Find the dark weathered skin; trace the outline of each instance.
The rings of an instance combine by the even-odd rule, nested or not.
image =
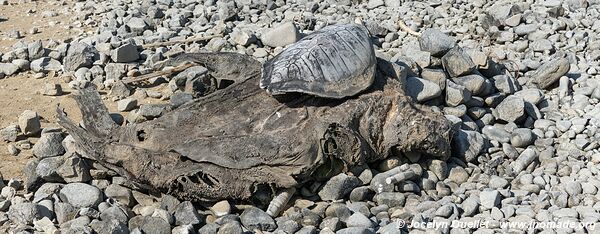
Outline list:
[[[199,62],[210,68],[206,63],[226,63],[246,76],[231,86],[183,105],[159,118],[142,123],[117,126],[111,120],[96,91],[92,89],[82,90],[74,96],[83,114],[83,128],[73,123],[59,107],[59,123],[73,135],[84,156],[97,161],[127,178],[139,187],[170,194],[180,198],[198,201],[211,201],[225,199],[248,200],[256,190],[263,188],[290,188],[313,178],[333,176],[343,170],[387,157],[397,151],[417,151],[446,159],[450,154],[450,126],[442,114],[433,111],[428,108],[414,105],[404,91],[400,80],[378,75],[373,86],[361,95],[343,100],[325,99],[307,95],[298,95],[278,100],[258,87],[260,66],[252,62],[244,64],[232,64],[227,61],[246,61],[248,57],[237,54],[190,54],[186,61]],[[229,60],[240,55],[243,59]],[[193,59],[201,57],[202,61]]]

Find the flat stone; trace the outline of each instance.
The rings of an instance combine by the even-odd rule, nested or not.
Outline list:
[[[136,216],[129,220],[129,230],[140,229],[138,230],[144,233],[171,233],[171,229],[169,223],[162,219],[157,217],[145,216]]]
[[[30,65],[30,69],[35,72],[42,72],[57,71],[62,69],[62,66],[60,62],[52,58],[48,57],[44,57],[31,61]]]

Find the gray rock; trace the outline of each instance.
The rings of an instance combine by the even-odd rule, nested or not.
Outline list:
[[[444,70],[442,69],[441,69],[424,68],[421,73],[422,78],[430,81],[438,85],[438,87],[445,87],[448,76]]]
[[[21,71],[26,71],[30,69],[30,62],[29,60],[21,59],[16,59],[12,61],[12,64],[16,65]]]
[[[457,106],[464,103],[468,102],[471,98],[471,93],[464,86],[456,84],[453,82],[447,79],[446,94],[445,100],[447,105],[452,106]]]
[[[90,207],[94,207],[102,201],[103,197],[101,191],[97,188],[93,186],[87,184],[81,183],[72,183],[64,186],[60,191],[59,196],[63,202],[66,202],[78,208]]]
[[[2,140],[9,142],[15,142],[17,139],[18,135],[20,131],[19,125],[15,124],[12,124],[0,130],[0,136]]]
[[[532,133],[531,129],[523,128],[520,128],[513,130],[511,137],[511,143],[514,147],[523,148],[524,148],[530,145],[534,142],[535,138],[533,133]]]
[[[565,183],[565,185],[564,190],[571,196],[576,196],[582,193],[583,189],[582,188],[582,184],[578,181],[572,181]]]
[[[463,167],[457,166],[455,166],[450,169],[450,170],[448,178],[450,179],[450,181],[454,182],[459,185],[466,182],[469,178],[469,174]]]
[[[367,4],[367,9],[370,9],[368,10],[374,9],[381,6],[385,6],[383,5],[385,4],[383,0],[369,0]]]
[[[101,221],[97,220],[93,220],[90,224],[90,226],[95,232],[96,233],[119,234],[124,234],[129,233],[129,230],[126,224],[122,222],[120,222],[116,220],[105,220]]]
[[[18,123],[22,133],[26,135],[31,135],[36,133],[40,131],[41,130],[41,126],[39,117],[37,113],[33,111],[29,110],[26,110],[19,116]]]
[[[70,204],[62,202],[56,202],[54,206],[55,213],[58,224],[62,224],[71,220],[75,218],[77,214],[77,210]]]
[[[412,97],[415,100],[419,102],[424,102],[432,99],[437,97],[441,95],[441,88],[435,83],[428,80],[423,79],[415,77],[408,77],[406,80],[405,90],[406,89],[408,95]]]
[[[138,50],[137,51],[137,46],[133,45],[134,44],[127,43],[111,51],[111,57],[114,62],[121,63],[126,63],[133,62],[139,59],[140,58]]]
[[[318,194],[322,200],[336,200],[341,199],[345,197],[355,188],[361,185],[362,183],[358,178],[353,176],[349,176],[343,173],[342,173],[333,177],[328,181],[326,183]]]
[[[39,158],[43,158],[56,156],[64,154],[65,150],[62,144],[64,138],[62,133],[49,132],[51,133],[43,133],[37,143],[33,146],[32,150],[34,155]]]
[[[169,223],[162,219],[157,217],[143,216],[136,216],[129,220],[129,230],[139,229],[142,233],[171,233],[171,229]]]
[[[432,56],[441,57],[453,48],[454,48],[456,44],[455,39],[436,29],[431,28],[424,30],[419,38],[420,50],[429,52]]]
[[[121,112],[134,110],[133,109],[137,106],[137,100],[132,98],[124,98],[126,99],[119,100],[117,103],[117,110]]]
[[[451,80],[456,84],[464,86],[470,93],[474,95],[478,95],[484,92],[486,88],[486,79],[482,76],[478,74],[472,74],[470,75],[462,76],[454,78]]]
[[[60,84],[56,83],[45,83],[43,88],[41,92],[43,94],[41,95],[50,96],[59,96],[63,94],[62,87]]]
[[[112,198],[121,204],[127,207],[131,207],[135,204],[131,190],[120,185],[116,184],[112,184],[107,187],[106,188],[104,192],[106,196]]]
[[[505,98],[496,108],[498,114],[497,118],[504,121],[509,122],[518,122],[522,120],[526,116],[525,111],[525,104],[523,99],[516,96],[512,95]]]
[[[201,227],[198,231],[198,233],[215,234],[216,234],[220,227],[218,224],[214,223],[210,223]],[[228,228],[227,230],[229,230]]]
[[[468,162],[473,161],[484,149],[485,144],[483,136],[479,132],[473,131],[464,130],[460,129],[455,134],[452,140],[452,153],[455,157],[463,159]]]
[[[40,219],[41,217],[39,210],[39,205],[34,203],[26,202],[21,203],[12,204],[7,214],[9,219],[14,223],[24,225],[29,225],[33,224],[34,220]]]
[[[121,223],[127,223],[128,219],[128,217],[125,211],[121,208],[117,206],[113,206],[108,208],[107,208],[101,212],[100,217],[100,219],[104,221],[108,221],[115,220]]]
[[[38,59],[31,61],[30,66],[31,70],[35,72],[44,72],[61,70],[62,66],[60,62],[52,58],[48,57],[43,57]]]
[[[156,118],[162,115],[162,114],[165,109],[165,105],[161,104],[143,104],[145,105],[141,105],[139,110],[139,114],[146,118],[151,119]]]
[[[88,182],[91,180],[90,167],[88,163],[84,159],[80,157],[76,154],[71,154],[66,157],[63,164],[56,170],[58,174],[64,181],[68,183],[83,182]]]
[[[198,224],[202,222],[202,218],[197,212],[193,205],[190,201],[185,201],[181,203],[180,203],[175,210],[174,214],[175,222],[176,225],[187,225],[189,224],[194,225]]]
[[[531,76],[531,82],[541,89],[546,89],[560,79],[564,75],[569,71],[570,65],[569,61],[565,58],[557,58],[559,59],[554,59],[547,62],[541,65]]]
[[[58,173],[58,171],[60,167],[64,162],[64,158],[62,157],[47,157],[40,160],[35,169],[35,171],[36,175],[48,182],[62,182],[63,180]]]
[[[375,234],[375,232],[372,228],[362,227],[349,227],[340,230],[335,233],[338,234]]]
[[[148,28],[148,26],[145,21],[141,18],[137,17],[133,17],[129,19],[126,24],[130,29],[132,32],[141,33],[146,29]]]
[[[510,142],[511,138],[511,134],[502,128],[496,126],[492,126],[488,125],[482,128],[482,134],[488,139],[497,141],[501,143],[505,143]]]
[[[234,42],[239,45],[243,46],[247,46],[257,41],[255,35],[245,30],[235,29],[229,35],[233,41]]]
[[[185,92],[177,92],[173,94],[172,94],[169,101],[170,101],[170,104],[174,107],[178,107],[192,100],[193,100],[193,95],[189,93]]]
[[[521,89],[518,83],[511,77],[507,75],[496,75],[491,79],[493,84],[501,93],[506,94],[512,94]]]
[[[475,197],[469,197],[463,201],[461,205],[461,207],[463,210],[463,216],[466,217],[470,217],[476,214],[479,209],[480,204],[479,199],[478,199]]]
[[[504,178],[498,176],[492,175],[490,178],[488,185],[490,188],[495,189],[502,189],[509,185],[509,181]]]
[[[485,209],[493,209],[491,208],[496,207],[500,204],[501,198],[501,197],[500,193],[496,190],[492,190],[490,191],[484,191],[480,192],[479,199],[480,199],[481,207]]]
[[[273,47],[280,47],[288,45],[297,42],[300,38],[300,34],[296,25],[292,22],[285,22],[271,29],[267,32],[262,35],[261,38],[262,43],[268,46]]]
[[[249,230],[253,230],[257,229],[263,231],[274,231],[277,227],[274,220],[265,212],[258,208],[254,207],[251,207],[244,210],[240,217],[241,223]]]
[[[375,200],[378,205],[386,205],[389,207],[393,207],[400,206],[398,207],[404,206],[406,198],[404,194],[396,192],[384,192],[377,195],[375,199]]]
[[[522,171],[529,166],[532,162],[538,158],[538,155],[536,151],[530,148],[528,148],[521,152],[521,153],[516,160],[512,163],[513,171],[517,174]]]
[[[20,153],[20,151],[16,146],[12,144],[8,144],[7,147],[7,153],[8,151],[9,155],[16,156]]]
[[[375,226],[373,222],[367,217],[363,214],[359,212],[357,212],[350,216],[346,222],[346,225],[349,227],[361,227],[370,228]]]
[[[38,59],[44,56],[45,50],[42,45],[42,43],[39,39],[28,44],[28,49],[29,59],[32,60]]]
[[[469,74],[474,70],[476,66],[469,55],[460,47],[456,46],[445,54],[442,58],[442,63],[444,67],[450,76],[451,77],[456,77],[465,75]]]
[[[0,63],[0,73],[2,73],[6,75],[7,76],[13,75],[14,74],[18,71],[19,67],[17,65],[10,63]]]
[[[92,64],[96,56],[97,52],[94,47],[88,45],[83,43],[75,42],[70,44],[67,54],[64,60],[64,69],[67,71],[75,71],[81,67],[91,67]]]
[[[244,233],[242,227],[240,223],[236,221],[232,221],[224,224],[220,227],[217,233],[218,234],[240,234]]]

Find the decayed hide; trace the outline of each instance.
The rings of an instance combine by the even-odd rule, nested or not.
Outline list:
[[[351,167],[382,159],[396,152],[417,151],[445,159],[450,153],[451,127],[442,114],[421,106],[416,106],[404,92],[401,79],[390,78],[382,74],[390,74],[390,64],[379,60],[377,77],[372,87],[359,95],[341,100],[326,99],[307,95],[289,95],[282,98],[275,98],[259,88],[260,64],[249,57],[237,54],[184,54],[176,60],[198,63],[206,66],[217,78],[221,76],[238,81],[229,87],[183,105],[153,120],[141,123],[117,126],[110,118],[96,91],[92,89],[84,89],[74,96],[83,114],[83,128],[72,122],[59,107],[58,114],[59,122],[75,139],[83,155],[102,164],[127,178],[138,187],[171,194],[185,200],[208,201],[224,199],[248,200],[255,191],[265,188],[289,188],[312,179],[327,178]]]

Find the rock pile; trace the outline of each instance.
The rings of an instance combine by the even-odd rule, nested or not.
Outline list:
[[[36,158],[26,166],[24,183],[14,179],[0,186],[0,224],[12,231],[78,233],[239,233],[256,230],[278,233],[400,233],[399,219],[408,223],[460,221],[466,223],[477,220],[488,224],[481,231],[509,232],[522,230],[502,227],[501,222],[566,221],[596,223],[600,220],[599,173],[600,79],[597,73],[600,44],[597,39],[600,28],[593,21],[600,16],[600,2],[589,0],[541,1],[420,1],[410,2],[371,0],[360,3],[353,1],[245,1],[127,0],[123,1],[79,1],[73,11],[81,12],[83,25],[98,27],[94,35],[83,34],[69,43],[20,41],[1,57],[0,77],[31,71],[42,77],[51,70],[73,75],[69,87],[82,87],[92,84],[109,91],[120,111],[130,111],[125,121],[136,122],[151,119],[210,90],[205,68],[196,67],[167,80],[157,79],[150,82],[164,87],[160,92],[131,87],[121,81],[126,76],[144,74],[162,60],[186,52],[209,51],[233,51],[248,54],[265,61],[305,35],[328,24],[352,22],[360,17],[372,36],[378,56],[402,65],[406,70],[406,91],[416,102],[439,109],[456,127],[451,158],[447,161],[435,160],[413,152],[396,155],[374,165],[366,165],[335,177],[299,188],[289,207],[275,218],[258,208],[224,201],[213,204],[194,204],[166,195],[149,195],[129,188],[128,181],[77,154],[71,138],[57,129],[41,129],[38,114],[26,110],[15,123],[0,130],[3,140],[12,142],[8,149],[13,154],[32,149]],[[217,35],[205,42],[152,47],[148,44]],[[398,19],[422,34],[416,38],[399,29]],[[140,104],[146,97],[170,99],[170,104]],[[477,228],[446,228],[437,231],[457,233],[470,232]],[[18,137],[40,134],[40,138],[34,146]],[[61,95],[52,84],[48,95]],[[558,232],[582,231],[566,227]],[[16,193],[24,188],[28,194]],[[13,32],[8,37],[21,37]],[[412,228],[423,232],[427,228]]]

